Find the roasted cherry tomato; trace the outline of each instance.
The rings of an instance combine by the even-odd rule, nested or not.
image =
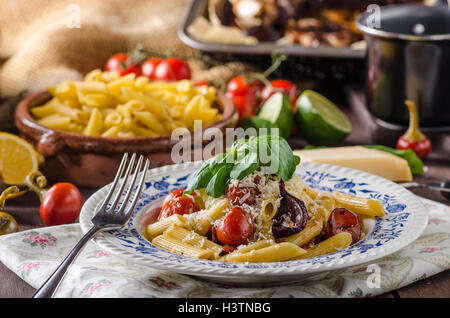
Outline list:
[[[77,187],[70,183],[56,183],[46,193],[41,203],[40,210],[40,214],[41,218],[46,225],[56,225],[74,223],[79,216],[83,203],[82,195],[81,194]]]
[[[255,187],[247,187],[249,186],[242,187],[238,185],[229,185],[227,188],[226,192],[226,196],[233,206],[240,206],[244,204],[251,205],[255,204],[256,200],[256,196],[259,194],[259,190]]]
[[[251,216],[248,212],[243,209],[239,207],[234,207],[229,211],[216,227],[216,234],[217,238],[221,243],[225,245],[238,246],[246,243],[253,233],[254,229],[253,221]]]
[[[276,92],[281,91],[285,92],[288,96],[290,100],[292,109],[295,113],[296,109],[296,102],[298,95],[298,90],[295,84],[287,80],[283,79],[275,79],[270,82],[270,85],[266,85],[263,89],[261,93],[261,97],[263,101],[266,100]]]
[[[0,235],[8,234],[13,233],[18,231],[18,224],[14,217],[9,214],[5,212],[0,212]]]
[[[356,214],[344,208],[337,208],[332,211],[329,217],[326,229],[326,232],[329,237],[333,236],[341,232],[349,232],[352,236],[352,244],[353,244],[359,241],[361,234],[361,222]]]
[[[200,209],[198,205],[191,197],[184,195],[175,197],[168,201],[163,205],[160,213],[158,217],[158,221],[165,218],[169,217],[174,214],[179,214],[181,215],[193,213],[199,211]]]
[[[106,71],[118,71],[121,76],[132,73],[135,73],[137,77],[138,76],[140,75],[140,68],[138,64],[136,63],[131,62],[130,56],[128,54],[124,53],[116,53],[110,57],[106,63],[105,68]]]
[[[155,79],[155,70],[157,66],[163,59],[159,58],[149,58],[142,64],[141,69],[141,73],[142,75],[147,77],[150,79]]]
[[[186,62],[181,59],[173,57],[170,57],[160,62],[156,67],[154,71],[154,80],[165,80],[169,81],[172,80],[176,80],[191,79],[191,71],[189,66]]]
[[[168,202],[175,198],[180,197],[182,196],[185,189],[176,189],[172,191],[165,197],[165,198],[162,204],[162,207]]]

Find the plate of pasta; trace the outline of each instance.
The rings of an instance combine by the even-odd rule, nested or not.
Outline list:
[[[413,242],[424,230],[428,220],[426,208],[411,192],[388,180],[360,171],[343,167],[302,161],[295,156],[286,141],[280,137],[268,135],[237,141],[227,151],[203,162],[192,162],[151,169],[135,210],[128,223],[122,229],[103,233],[94,240],[99,246],[117,255],[157,269],[191,275],[212,281],[235,284],[268,284],[292,281],[318,273],[366,263],[393,253]],[[84,233],[90,229],[93,213],[108,191],[109,186],[105,186],[89,198],[81,211],[80,224]],[[265,148],[269,150],[271,160],[266,161],[254,152]]]

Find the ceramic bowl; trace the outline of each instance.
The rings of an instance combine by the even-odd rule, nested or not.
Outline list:
[[[158,167],[174,163],[171,157],[172,148],[179,140],[172,140],[170,136],[124,138],[114,137],[96,137],[54,130],[39,124],[30,113],[30,108],[43,104],[51,98],[50,92],[45,91],[30,95],[21,101],[17,107],[15,115],[15,122],[22,137],[34,145],[35,149],[44,156],[45,162],[41,170],[50,181],[59,182],[70,182],[82,187],[101,187],[111,182],[118,168],[124,152],[143,154],[151,159],[151,167]],[[218,98],[223,108],[223,115],[221,120],[204,128],[203,130],[213,127],[219,128],[224,133],[226,128],[235,127],[237,120],[237,113],[231,100],[219,92]],[[202,143],[205,147],[210,141],[202,139]]]

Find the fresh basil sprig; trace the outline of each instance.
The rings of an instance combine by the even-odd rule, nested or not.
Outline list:
[[[224,194],[231,179],[242,179],[260,168],[264,173],[278,175],[285,181],[289,180],[295,172],[296,167],[300,162],[300,157],[294,155],[291,148],[285,139],[277,135],[263,135],[256,137],[253,136],[247,139],[237,139],[230,148],[224,153],[219,154],[208,160],[189,178],[185,193],[191,193],[195,190],[205,188],[208,195],[217,198]]]

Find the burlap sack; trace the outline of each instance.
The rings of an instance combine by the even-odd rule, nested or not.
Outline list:
[[[188,8],[189,0],[0,0],[0,58],[5,59],[0,71],[0,96],[13,96],[25,89],[29,92],[39,91],[64,79],[76,79],[95,68],[102,68],[110,55],[117,52],[125,52],[134,48],[141,43],[144,48],[161,53],[172,53],[191,56],[197,52],[182,43],[177,35],[177,31]],[[192,63],[194,78],[224,77],[222,73],[229,69],[220,67],[215,70],[205,72],[203,64]]]

